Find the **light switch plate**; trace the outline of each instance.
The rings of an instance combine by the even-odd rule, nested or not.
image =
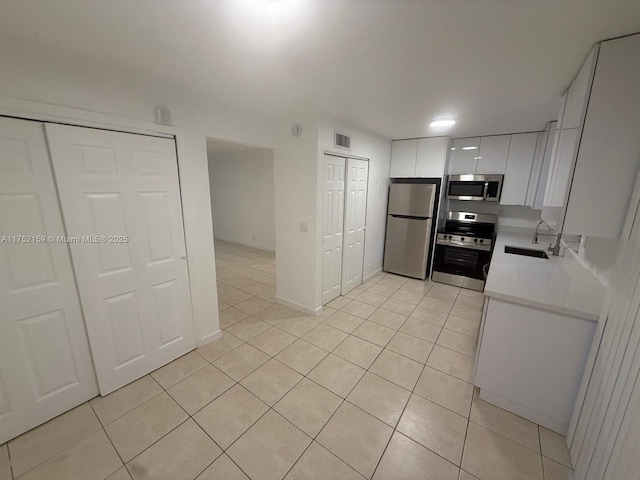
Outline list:
[[[307,228],[308,226],[306,222],[300,222],[300,232],[306,233],[307,232]]]

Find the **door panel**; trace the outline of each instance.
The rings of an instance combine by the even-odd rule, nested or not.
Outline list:
[[[175,147],[174,140],[59,125],[47,125],[47,133],[68,234],[73,237],[107,238],[107,241],[74,243],[70,245],[96,367],[100,392],[104,395],[167,363],[195,347]]]
[[[4,266],[0,271],[0,302],[2,314],[0,318],[0,444],[86,401],[98,393],[89,346],[67,245],[49,238],[65,235],[46,144],[43,124],[0,117],[0,238],[0,257]],[[33,236],[36,241],[12,242],[11,235]]]
[[[362,283],[366,221],[367,194],[368,188],[368,160],[347,159],[346,193],[345,208],[344,245],[341,294],[344,295]]]
[[[329,155],[324,155],[324,177],[323,232],[322,248],[323,256],[322,287],[322,305],[326,304],[340,295],[343,253],[343,240],[345,173],[345,159]]]
[[[393,215],[400,215],[429,218],[433,216],[433,208],[435,200],[435,184],[417,184],[395,183],[390,186],[389,197],[388,214]]]
[[[426,279],[426,265],[428,256],[429,238],[432,219],[418,219],[389,216],[387,218],[387,225],[384,260],[384,271],[422,279]]]

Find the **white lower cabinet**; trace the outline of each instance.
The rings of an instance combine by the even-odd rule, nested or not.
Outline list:
[[[595,330],[596,322],[500,300],[490,297],[483,325],[475,379],[475,385],[481,388],[480,398],[564,435],[567,433],[583,372]]]

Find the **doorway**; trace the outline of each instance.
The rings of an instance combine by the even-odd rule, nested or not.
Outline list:
[[[255,321],[261,317],[268,319],[272,311],[287,308],[276,305],[275,256],[274,154],[271,149],[207,138],[207,148],[218,296],[220,327],[242,336],[242,330],[251,326],[254,330],[264,325]]]

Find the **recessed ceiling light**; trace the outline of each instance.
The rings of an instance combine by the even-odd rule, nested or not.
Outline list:
[[[476,160],[481,159],[484,157],[478,156],[473,158]]]
[[[457,147],[452,147],[451,149],[452,151],[457,149],[455,148]]]
[[[455,125],[456,121],[457,120],[451,119],[437,119],[439,120],[435,120],[430,123],[430,127],[449,127]]]
[[[461,148],[464,150],[475,150],[479,147],[475,146],[465,146]]]

